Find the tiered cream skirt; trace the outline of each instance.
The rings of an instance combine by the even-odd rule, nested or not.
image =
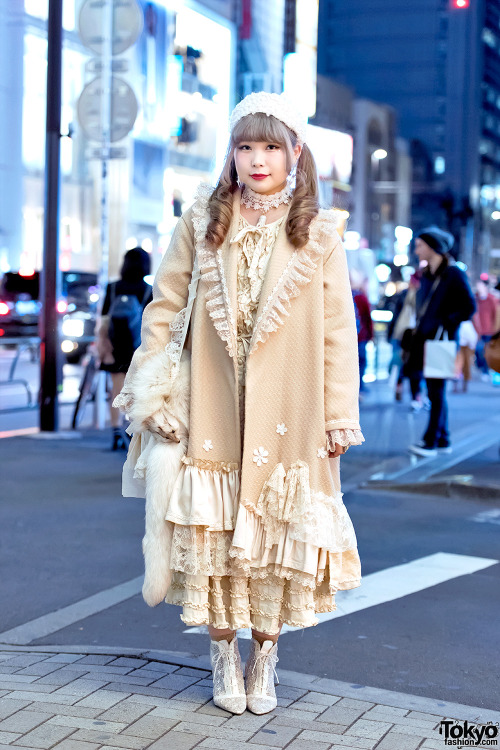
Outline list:
[[[309,529],[309,537],[297,532],[293,524],[275,525],[273,539],[263,517],[242,506],[231,509],[222,500],[222,489],[238,480],[234,474],[206,472],[194,467],[186,467],[183,478],[179,478],[167,516],[172,526],[172,542],[170,556],[172,579],[166,598],[167,603],[182,606],[181,621],[190,626],[206,624],[222,629],[251,628],[271,634],[278,632],[281,623],[299,627],[309,627],[318,623],[315,613],[330,612],[336,609],[335,592],[360,586],[360,565],[354,530],[340,495],[321,506],[320,525]],[[209,482],[214,480],[219,489],[209,491]],[[211,515],[212,531],[207,527]],[[238,495],[233,485],[232,497]],[[196,519],[207,525],[195,524]],[[183,516],[184,525],[177,522]]]

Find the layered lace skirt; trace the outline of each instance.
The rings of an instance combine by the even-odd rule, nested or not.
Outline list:
[[[232,547],[233,531],[209,531],[203,526],[183,526],[174,524],[171,553],[172,580],[166,599],[167,603],[182,606],[181,621],[190,626],[208,624],[221,629],[251,628],[271,634],[278,633],[281,622],[296,627],[306,627],[318,624],[315,613],[330,612],[336,610],[335,595],[337,590],[354,588],[360,585],[360,565],[356,547],[340,552],[333,553],[289,540],[265,551],[259,566],[252,566]],[[300,566],[315,573],[286,566],[284,562],[294,565],[293,553],[283,548],[293,546],[301,559]],[[260,547],[257,537],[253,546]]]

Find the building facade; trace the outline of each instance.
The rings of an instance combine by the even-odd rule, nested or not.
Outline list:
[[[180,212],[190,204],[200,180],[212,181],[222,162],[226,148],[228,116],[235,102],[237,34],[232,0],[185,1],[181,3],[137,0],[143,17],[142,30],[134,45],[116,58],[123,69],[118,75],[133,89],[139,112],[129,133],[113,144],[119,156],[109,162],[109,276],[117,276],[126,248],[141,244],[152,256],[153,271],[157,268]],[[48,0],[0,0],[0,272],[20,271],[27,275],[42,266],[43,247],[47,28]],[[101,265],[100,220],[102,162],[95,157],[97,142],[90,138],[78,115],[78,101],[85,86],[98,78],[99,55],[87,48],[79,34],[79,14],[85,0],[63,0],[64,19],[61,152],[60,269],[99,272]]]
[[[422,0],[417,4],[402,4],[393,0],[380,0],[369,5],[361,0],[321,0],[318,49],[318,71],[356,89],[358,96],[391,105],[397,113],[399,133],[409,142],[413,166],[412,189],[412,222],[415,229],[434,221],[452,230],[458,239],[462,258],[478,272],[488,266],[488,247],[494,240],[496,227],[489,218],[498,201],[497,188],[499,184],[500,128],[497,123],[500,79],[500,0]]]

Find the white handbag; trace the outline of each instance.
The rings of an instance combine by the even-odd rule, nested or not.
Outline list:
[[[448,339],[448,334],[441,326],[437,332],[435,338],[426,341],[424,347],[424,367],[423,374],[425,378],[436,379],[453,379],[455,376],[455,364],[457,353],[457,345],[456,341]]]

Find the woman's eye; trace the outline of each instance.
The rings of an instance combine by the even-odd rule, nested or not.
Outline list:
[[[274,144],[270,144],[266,147],[269,149],[275,150],[280,148],[278,146]]]
[[[247,145],[241,145],[237,148],[239,148],[239,150],[244,150],[249,149],[249,146]]]

